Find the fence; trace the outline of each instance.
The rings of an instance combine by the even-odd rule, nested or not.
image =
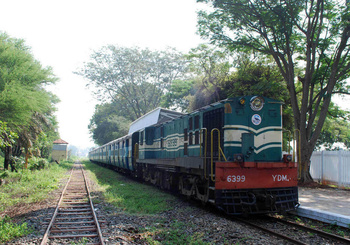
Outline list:
[[[311,175],[315,181],[318,181],[323,184],[333,184],[339,187],[350,187],[350,151],[321,151],[319,152],[314,152],[311,158],[311,162],[310,171]]]

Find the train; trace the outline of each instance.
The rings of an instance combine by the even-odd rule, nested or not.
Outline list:
[[[187,114],[161,108],[157,108],[138,119],[131,124],[127,135],[89,151],[89,158],[91,162],[103,164],[155,185],[163,189],[175,191],[190,198],[194,198],[206,204],[212,205],[230,215],[278,213],[294,210],[298,205],[298,190],[297,186],[298,178],[297,164],[291,154],[282,152],[283,138],[282,115],[282,102],[262,96],[242,96],[228,99],[213,103]]]

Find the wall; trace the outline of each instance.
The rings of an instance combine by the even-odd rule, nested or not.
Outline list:
[[[311,158],[311,162],[310,171],[311,175],[315,181],[317,181],[323,184],[333,184],[338,186],[342,188],[346,187],[350,187],[350,151],[322,151],[320,152],[314,152]]]
[[[53,145],[52,156],[52,160],[55,161],[67,160],[68,152],[68,145],[66,144],[55,144]]]

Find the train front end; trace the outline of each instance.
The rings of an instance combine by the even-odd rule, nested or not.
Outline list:
[[[224,126],[221,130],[224,134],[222,141],[223,145],[223,154],[227,161],[215,161],[215,205],[229,214],[238,214],[247,213],[251,214],[273,212],[281,212],[294,210],[298,203],[297,174],[297,163],[293,162],[291,154],[282,154],[282,137],[283,133],[282,126],[282,104],[277,101],[263,97],[255,96],[247,96],[226,101],[224,105]]]

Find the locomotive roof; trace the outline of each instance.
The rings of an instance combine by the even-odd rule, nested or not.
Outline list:
[[[158,124],[173,120],[174,119],[182,116],[186,114],[183,113],[174,111],[162,108],[156,108],[156,109],[149,112],[143,116],[131,123],[128,134],[132,134],[132,133],[149,126]]]

